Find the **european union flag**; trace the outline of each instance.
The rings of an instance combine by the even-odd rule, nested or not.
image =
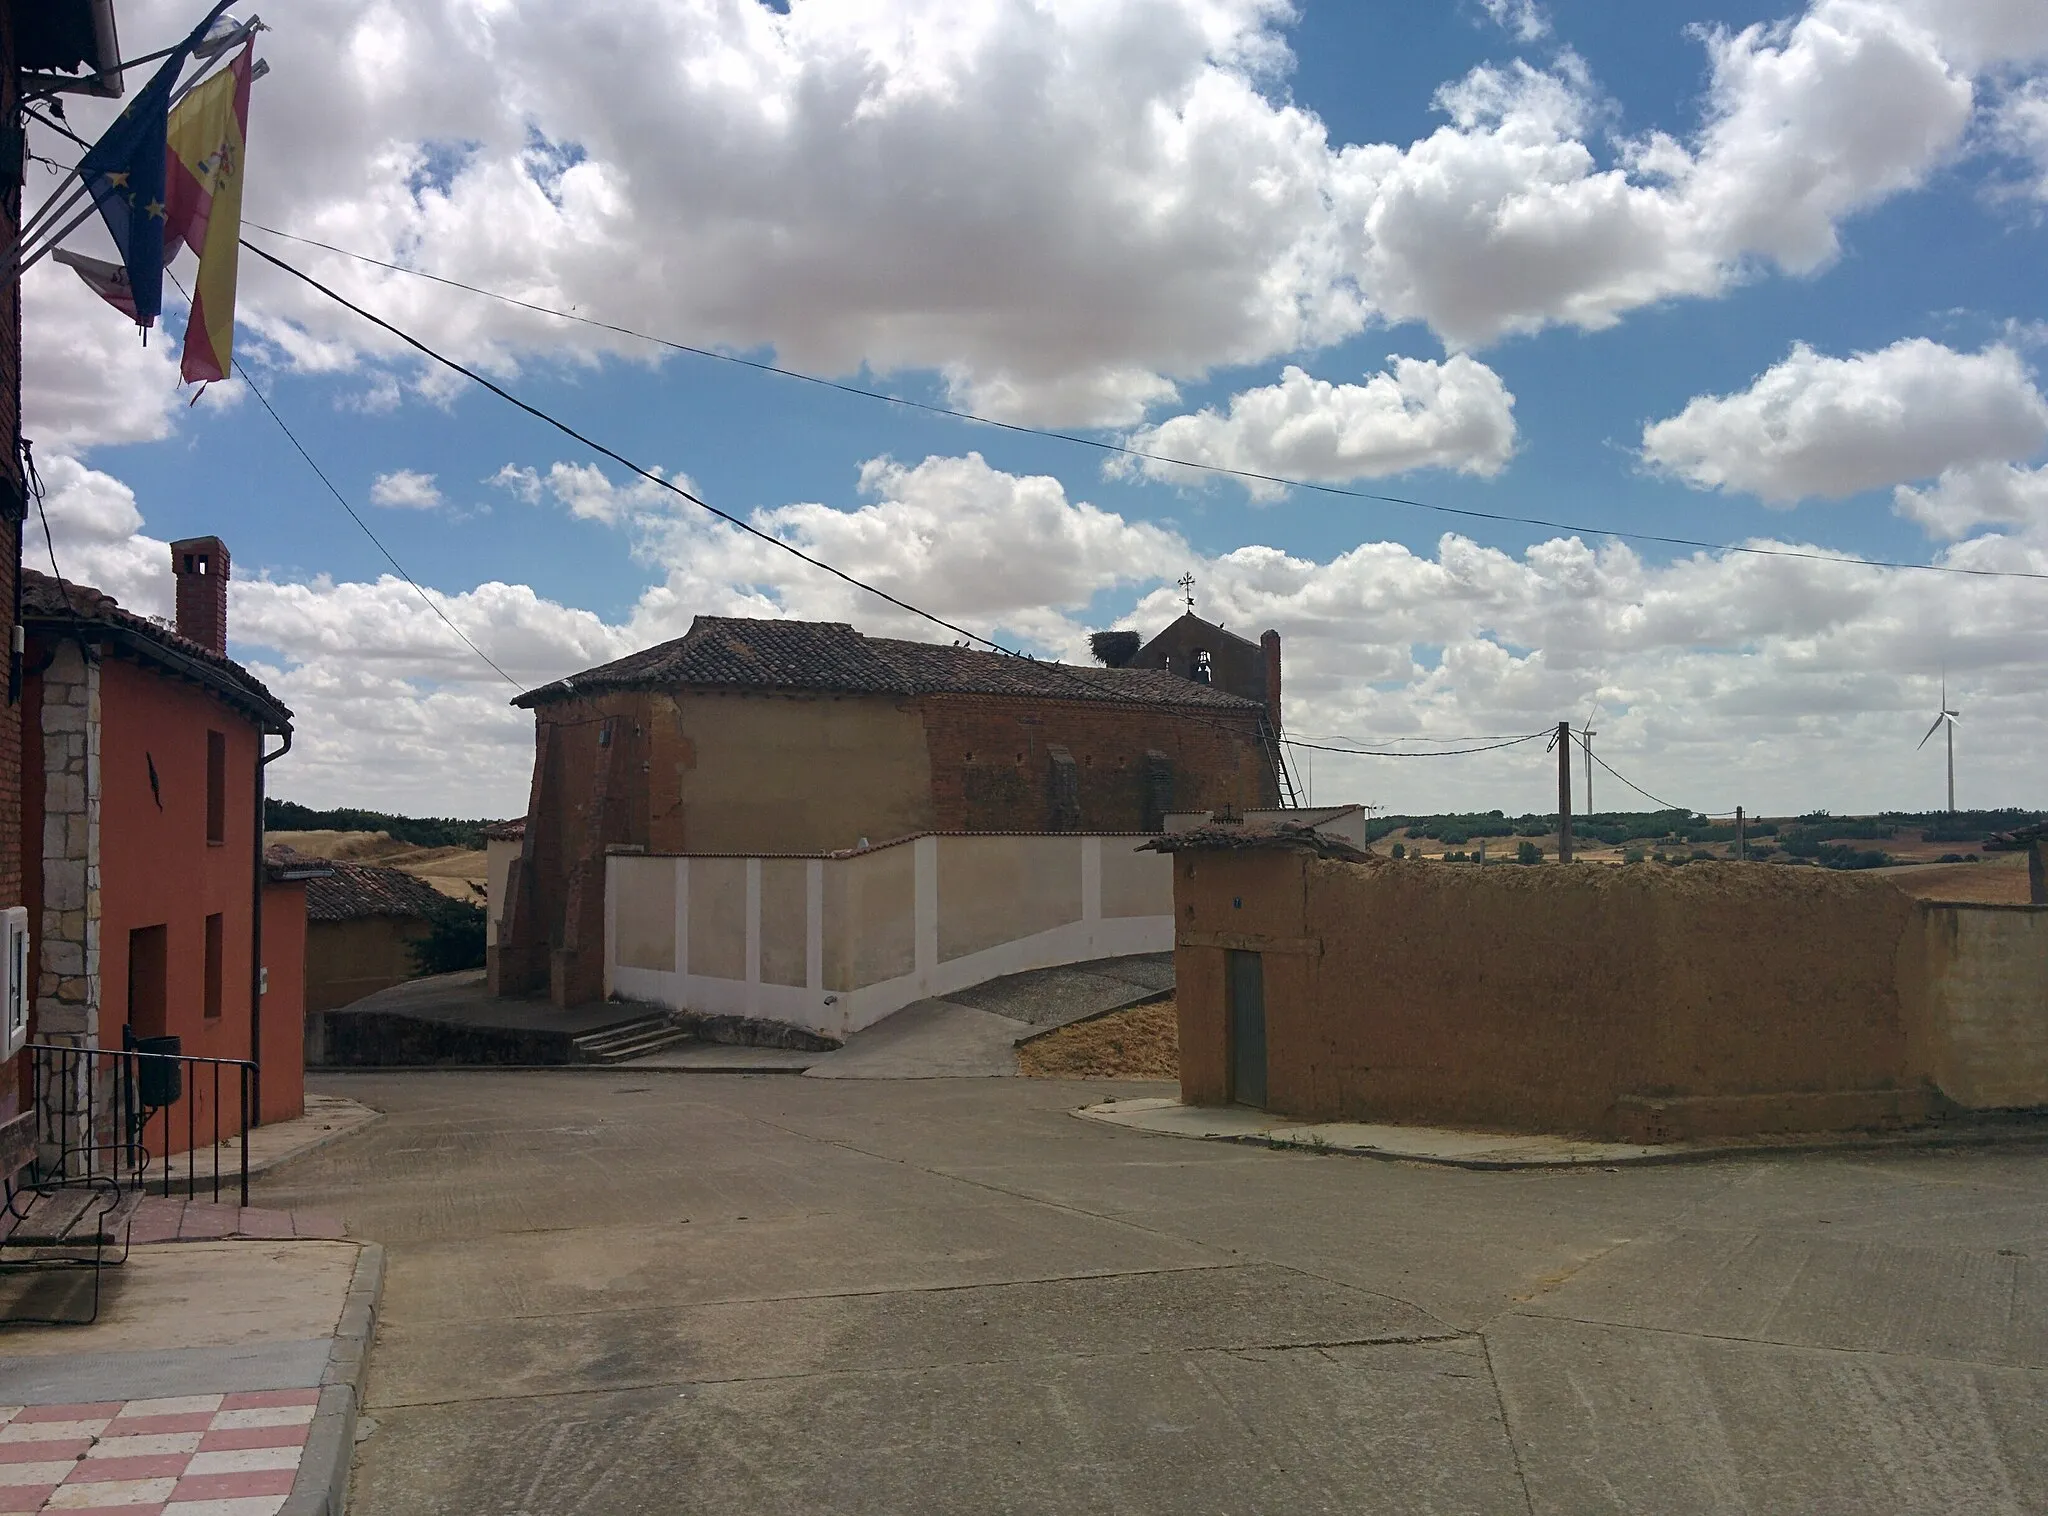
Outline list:
[[[80,161],[76,171],[106,223],[127,271],[138,323],[152,326],[161,309],[162,274],[165,263],[167,121],[172,92],[190,52],[232,0],[221,0],[180,46],[172,51],[160,69]]]

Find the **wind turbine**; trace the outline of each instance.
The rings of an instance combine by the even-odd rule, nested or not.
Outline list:
[[[1947,706],[1944,674],[1941,687],[1941,705],[1939,713],[1916,749],[1922,749],[1936,731],[1946,727],[1948,790],[1948,814],[1954,814],[1956,810],[1954,763],[1954,731],[1959,719],[1959,712]]]
[[[1586,800],[1585,809],[1589,816],[1594,813],[1593,790],[1594,761],[1592,751],[1592,738],[1598,734],[1590,725],[1592,717],[1597,707],[1597,703],[1590,707],[1579,735],[1584,752],[1586,780],[1585,787]]]

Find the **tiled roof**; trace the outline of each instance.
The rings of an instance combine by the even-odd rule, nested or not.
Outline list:
[[[175,674],[198,680],[234,705],[267,722],[273,731],[288,731],[293,713],[241,665],[181,635],[170,627],[122,608],[113,598],[88,585],[63,581],[24,567],[21,575],[22,623],[44,629],[75,628],[90,634],[111,635],[132,653]]]
[[[518,841],[524,838],[528,820],[524,817],[486,824],[481,830],[482,836],[488,841]]]
[[[417,876],[395,869],[340,860],[316,861],[330,871],[325,877],[314,877],[307,881],[307,917],[310,922],[338,922],[377,917],[417,918],[431,916],[448,897]],[[267,859],[274,867],[295,857],[287,847],[275,846],[267,850]]]
[[[531,707],[595,691],[686,686],[737,689],[777,689],[902,695],[952,693],[1192,707],[1234,711],[1260,710],[1260,704],[1161,670],[1072,666],[963,647],[864,636],[847,624],[699,616],[686,636],[520,695],[514,705]]]

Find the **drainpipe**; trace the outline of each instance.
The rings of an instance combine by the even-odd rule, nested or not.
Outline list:
[[[268,764],[290,752],[293,733],[288,726],[282,732],[284,745],[272,753],[260,754],[261,746],[266,733],[259,727],[259,761],[254,784],[254,829],[252,895],[252,948],[249,1059],[254,1066],[250,1126],[261,1126],[261,1021],[264,971],[262,942],[263,900],[267,879],[267,871],[264,845],[266,774]]]

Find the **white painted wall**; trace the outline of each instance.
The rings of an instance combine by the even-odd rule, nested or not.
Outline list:
[[[801,951],[805,985],[764,983],[761,964],[770,953],[763,929],[797,931],[796,919],[764,923],[760,881],[763,859],[745,859],[745,978],[694,973],[691,964],[734,957],[690,940],[693,861],[687,856],[613,855],[606,860],[606,994],[700,1013],[744,1016],[796,1025],[835,1037],[847,1036],[918,1000],[950,993],[1010,973],[1174,947],[1171,862],[1167,855],[1140,851],[1144,837],[1062,835],[1041,837],[920,836],[889,845],[910,850],[909,888],[897,900],[866,895],[868,927],[861,929],[844,908],[835,917],[828,902],[846,898],[845,880],[888,849],[801,860],[806,872]],[[828,962],[849,978],[863,957],[855,932],[908,939],[907,970],[864,984],[827,985]],[[960,939],[962,924],[972,921],[971,941],[989,940],[989,919],[1008,915],[1033,929],[945,960],[940,957],[941,938]],[[1130,910],[1133,882],[1151,914],[1103,915],[1103,859],[1113,848],[1122,888],[1112,891]],[[715,870],[699,866],[697,885],[703,887]],[[1019,869],[1019,844],[1028,842],[1030,857]],[[1040,898],[1019,898],[1019,890],[1038,890]],[[727,866],[714,872],[727,880],[736,872]]]

